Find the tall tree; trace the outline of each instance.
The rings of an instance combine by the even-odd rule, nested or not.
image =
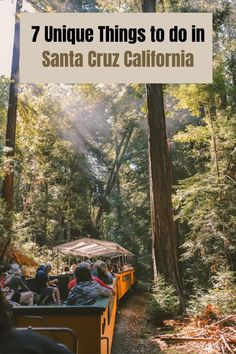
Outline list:
[[[11,241],[10,233],[11,227],[11,217],[9,213],[13,210],[14,179],[14,154],[15,144],[16,128],[17,106],[18,91],[19,77],[19,45],[20,31],[19,14],[22,7],[23,0],[17,0],[16,5],[15,26],[14,39],[13,52],[11,72],[11,79],[9,95],[9,100],[7,116],[6,141],[5,145],[8,148],[7,153],[7,158],[9,158],[10,164],[9,168],[6,174],[3,182],[2,193],[2,197],[6,204],[6,208],[8,215],[6,215],[6,223],[5,227],[8,232],[8,236],[0,256],[0,259],[2,259],[4,255],[7,248]]]
[[[6,146],[8,149],[7,155],[11,161],[11,165],[8,172],[7,172],[3,183],[2,196],[6,203],[8,209],[10,212],[13,208],[13,196],[14,174],[14,170],[13,161],[15,144],[16,128],[17,106],[19,75],[19,39],[20,33],[19,13],[22,7],[23,0],[17,0],[16,4],[15,27],[14,39],[13,54],[11,72],[11,78],[8,109],[7,116],[6,141]]]
[[[171,194],[170,162],[167,142],[165,112],[164,107],[163,90],[161,84],[146,84],[147,92],[148,123],[149,131],[149,158],[150,180],[151,217],[152,221],[153,253],[154,269],[154,273],[160,272],[164,275],[167,282],[174,285],[182,301],[182,286],[179,268],[177,246],[177,231],[173,220]],[[143,0],[142,5],[143,12],[155,12],[156,0]]]
[[[102,197],[103,202],[106,202],[106,200],[114,187],[115,183],[117,180],[122,162],[122,160],[124,156],[130,141],[131,136],[134,128],[133,125],[128,130],[125,135],[124,135],[120,144],[117,148],[115,161],[114,162],[112,168],[106,187],[104,195]],[[99,223],[102,216],[103,210],[104,212],[104,207],[102,203],[101,204],[98,210],[98,212],[96,218],[96,227],[99,227]]]

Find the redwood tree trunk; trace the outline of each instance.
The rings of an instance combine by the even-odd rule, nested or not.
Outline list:
[[[7,236],[6,240],[3,244],[0,256],[0,262],[4,256],[7,249],[11,242],[12,218],[11,212],[13,209],[14,181],[14,162],[13,160],[14,156],[15,144],[16,128],[17,106],[18,93],[19,75],[19,60],[20,28],[19,20],[18,15],[22,7],[23,0],[17,0],[16,4],[15,27],[14,38],[13,53],[11,71],[11,80],[9,94],[9,100],[7,116],[6,139],[5,145],[9,149],[6,154],[9,159],[11,160],[8,172],[7,172],[3,182],[2,191],[2,197],[6,204],[6,212],[5,219],[6,221],[4,227],[7,232]]]
[[[13,56],[12,60],[11,75],[11,80],[9,96],[9,101],[7,117],[6,140],[6,147],[9,148],[7,155],[12,160],[14,156],[15,143],[16,129],[17,105],[18,94],[19,74],[19,45],[20,27],[18,15],[22,7],[23,0],[17,0],[16,7],[15,31],[14,36]],[[7,208],[10,212],[13,208],[14,174],[14,164],[12,161],[10,168],[4,179],[3,183],[2,196],[6,203]]]
[[[150,182],[151,215],[152,227],[153,249],[154,275],[158,272],[164,275],[165,279],[168,283],[173,284],[178,292],[180,299],[183,305],[182,285],[179,268],[177,246],[177,230],[173,219],[171,193],[170,161],[167,141],[165,113],[164,106],[163,92],[161,84],[146,84],[147,92],[148,123],[149,133],[149,160]],[[155,12],[155,0],[144,0],[142,4],[143,12]]]
[[[171,196],[170,162],[167,142],[165,117],[163,96],[162,85],[158,84],[147,84],[148,128],[149,126],[149,159],[150,181],[151,210],[152,222],[153,248],[153,253],[156,270],[164,275],[167,282],[173,284],[181,295],[182,289],[179,268],[177,250],[177,242],[176,227],[173,218]]]

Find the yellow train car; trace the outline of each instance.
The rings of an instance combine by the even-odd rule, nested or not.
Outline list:
[[[14,307],[12,313],[12,319],[13,325],[17,328],[31,328],[50,338],[67,346],[73,353],[80,354],[111,354],[112,343],[118,303],[134,284],[135,280],[135,271],[132,267],[128,267],[128,269],[117,274],[114,286],[116,291],[115,295],[110,298],[100,299],[94,304],[89,306],[35,306],[31,307],[27,306]],[[107,260],[111,261],[118,260],[120,265],[128,264],[127,259],[132,260],[133,254],[118,244],[113,242],[92,239],[90,238],[83,238],[60,245],[54,247],[54,252],[73,257],[79,257],[83,259],[97,259],[97,257],[103,257]],[[60,286],[62,298],[65,299],[67,295],[67,284],[70,276],[58,276],[59,281],[58,284]]]
[[[135,271],[134,269],[130,269],[116,274],[116,285],[117,297],[119,301],[135,283]]]
[[[115,284],[116,294],[110,298],[99,299],[95,304],[88,306],[21,306],[13,308],[12,318],[13,324],[16,328],[30,328],[35,329],[42,334],[47,336],[52,339],[65,345],[74,353],[79,354],[111,354],[113,336],[114,332],[117,309],[117,302],[130,290],[134,283],[135,279],[135,272],[133,268],[116,275],[116,280]]]

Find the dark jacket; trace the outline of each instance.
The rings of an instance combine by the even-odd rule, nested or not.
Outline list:
[[[46,288],[49,280],[49,277],[46,271],[45,270],[45,266],[42,265],[37,269],[35,278],[36,282],[37,291],[41,291],[39,290]]]

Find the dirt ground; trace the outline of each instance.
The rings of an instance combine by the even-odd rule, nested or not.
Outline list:
[[[112,354],[133,354],[137,353],[142,354],[158,354],[163,353],[159,348],[158,344],[153,344],[149,339],[152,335],[154,329],[152,327],[147,321],[147,317],[145,311],[145,306],[146,294],[142,291],[136,290],[132,293],[127,295],[121,302],[117,319],[114,336]]]
[[[155,339],[155,335],[159,333],[159,329],[157,328],[148,321],[145,307],[148,294],[146,292],[139,290],[135,290],[134,292],[126,295],[124,299],[122,299],[118,312],[113,342],[112,354],[133,354],[137,353],[142,354],[208,354],[218,354],[223,352],[214,349],[211,343],[187,342],[189,343],[171,344],[167,345],[166,342]]]

